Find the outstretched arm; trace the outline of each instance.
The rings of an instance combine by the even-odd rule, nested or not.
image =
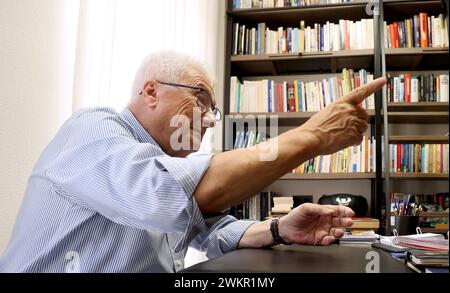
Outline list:
[[[262,190],[280,177],[289,172],[306,161],[314,157],[334,153],[349,146],[361,144],[363,133],[367,130],[369,117],[366,111],[359,106],[363,100],[379,89],[386,83],[386,78],[380,78],[354,91],[348,95],[336,101],[331,105],[311,118],[308,122],[273,139],[258,145],[255,149],[236,150],[219,154],[213,157],[211,164],[194,193],[195,198],[201,211],[205,215],[223,210],[244,201]],[[267,149],[277,150],[276,157],[273,161],[267,161],[261,160]]]

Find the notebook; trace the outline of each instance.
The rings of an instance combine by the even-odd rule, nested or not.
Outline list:
[[[370,231],[370,232],[358,234],[346,234],[341,238],[339,239],[339,243],[342,244],[369,244],[369,245],[375,242],[378,242],[379,237],[380,236],[373,231]]]
[[[428,233],[423,233],[425,234],[420,234],[400,236],[395,236],[387,237],[385,236],[381,237],[380,242],[389,245],[396,247],[405,247],[409,248],[429,250],[440,251],[448,252],[449,247],[448,242],[442,234]]]

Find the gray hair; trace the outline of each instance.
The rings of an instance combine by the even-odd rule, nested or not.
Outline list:
[[[133,84],[131,94],[132,100],[138,97],[139,94],[142,90],[146,82],[150,80],[154,80],[164,82],[181,83],[185,82],[186,75],[190,73],[199,73],[205,77],[207,82],[209,82],[211,86],[214,86],[214,81],[210,69],[200,61],[186,54],[170,51],[160,51],[162,52],[153,53],[146,57],[137,71]]]

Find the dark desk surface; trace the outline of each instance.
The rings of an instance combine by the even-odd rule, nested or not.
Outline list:
[[[267,249],[241,249],[233,251],[221,257],[198,264],[185,270],[184,272],[228,272],[232,273],[241,272],[284,273],[365,273],[366,266],[372,258],[366,259],[366,254],[370,251],[375,251],[379,253],[380,267],[380,273],[411,273],[412,271],[408,267],[397,260],[393,259],[389,254],[383,251],[369,247],[358,246],[336,245],[325,247],[292,245],[290,246],[278,246]]]

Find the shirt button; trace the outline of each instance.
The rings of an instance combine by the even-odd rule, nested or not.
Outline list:
[[[179,268],[181,268],[183,264],[181,260],[177,260],[176,262],[176,266]]]

